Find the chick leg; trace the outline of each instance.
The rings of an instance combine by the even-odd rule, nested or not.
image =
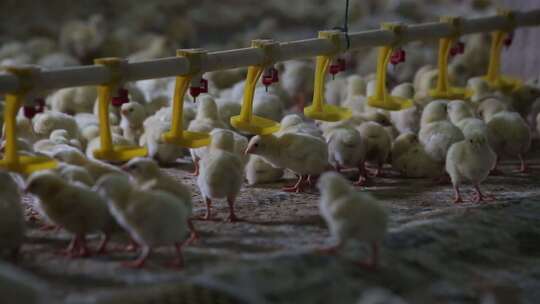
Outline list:
[[[199,219],[204,220],[211,220],[212,218],[211,210],[212,206],[212,202],[210,198],[204,197],[204,198],[206,205],[206,211],[205,215],[201,218]]]
[[[105,233],[98,247],[97,254],[107,254],[107,245],[110,239],[110,235],[109,233]]]
[[[174,260],[169,263],[168,266],[179,269],[182,269],[184,266],[184,260],[182,251],[183,243],[181,242],[177,242],[174,244],[177,256]]]
[[[476,203],[488,201],[491,201],[495,199],[494,197],[490,195],[486,195],[481,192],[480,189],[478,185],[474,185],[475,191],[472,201]]]
[[[199,175],[199,160],[198,158],[194,158],[193,160],[194,168],[194,172],[193,170],[192,175],[197,176]]]
[[[305,176],[306,175],[299,175],[299,177],[296,183],[292,186],[282,188],[283,191],[290,192],[297,192],[295,193],[303,192],[303,184]]]
[[[384,174],[382,170],[383,164],[382,162],[379,162],[377,166],[377,168],[374,175],[376,177],[384,177]]]
[[[527,173],[529,171],[525,160],[524,159],[522,154],[518,154],[518,155],[520,162],[520,167],[519,172],[523,173]]]
[[[459,203],[463,203],[463,201],[459,188],[458,184],[453,186],[454,192],[454,198],[453,203],[457,204]]]
[[[79,256],[82,257],[87,257],[91,255],[92,254],[90,250],[87,245],[86,238],[87,237],[83,234],[78,236],[79,240]]]
[[[127,261],[122,263],[123,268],[124,267],[131,268],[142,268],[144,265],[151,252],[151,248],[145,244],[142,248],[142,250],[141,255],[134,261]]]
[[[71,258],[71,257],[75,257],[77,255],[79,248],[79,239],[76,237],[78,236],[73,236],[67,248],[58,251],[57,254],[67,256]]]
[[[376,270],[378,266],[379,254],[379,248],[380,246],[378,242],[372,242],[371,245],[371,254],[370,258],[366,261],[362,261],[358,263],[358,265],[368,270]]]
[[[365,162],[361,162],[361,163],[358,168],[359,172],[359,176],[357,181],[355,182],[354,183],[355,186],[366,186],[367,184],[368,179],[367,178],[367,174],[365,166]]]
[[[303,93],[298,93],[296,97],[297,107],[297,108],[299,112],[303,112],[305,106],[306,98],[305,93],[301,92]]]
[[[187,223],[190,230],[190,236],[187,242],[188,245],[193,243],[200,239],[200,236],[193,223],[193,220],[190,218]]]
[[[229,213],[228,222],[232,222],[231,223],[239,221],[239,220],[235,213],[234,206],[235,200],[235,196],[230,196],[226,198],[229,206]]]

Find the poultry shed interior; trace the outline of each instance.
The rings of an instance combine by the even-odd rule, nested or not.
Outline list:
[[[0,303],[9,303],[421,303],[538,303],[540,284],[540,55],[540,3],[536,0],[346,0],[250,1],[246,0],[52,1],[2,0],[0,6]]]

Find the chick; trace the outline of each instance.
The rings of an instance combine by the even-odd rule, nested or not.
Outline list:
[[[496,161],[496,155],[491,148],[485,135],[477,133],[466,137],[465,139],[452,145],[448,152],[446,159],[446,172],[450,175],[455,194],[454,204],[463,202],[459,189],[460,184],[465,181],[471,182],[475,189],[475,196],[472,201],[477,202],[483,201],[486,197],[481,192],[479,186],[481,182],[485,180],[494,166]]]
[[[280,121],[283,116],[284,107],[283,103],[278,96],[269,92],[270,93],[260,93],[255,95],[253,102],[253,114],[259,116],[270,119],[276,121]]]
[[[387,215],[380,202],[368,194],[355,191],[343,177],[333,171],[322,175],[318,183],[321,194],[319,205],[320,214],[326,222],[330,231],[331,235],[338,243],[334,246],[325,250],[327,252],[335,252],[352,240],[370,242],[372,251],[371,257],[368,262],[363,262],[359,264],[371,268],[376,268],[378,264],[379,250],[380,242],[383,240],[387,230]]]
[[[298,109],[302,110],[309,98],[313,95],[314,83],[314,72],[313,66],[309,61],[286,61],[285,70],[282,74],[280,84],[287,93],[292,97],[296,104]]]
[[[204,218],[206,220],[211,219],[211,207],[212,199],[226,198],[229,206],[229,213],[228,222],[234,222],[239,221],[234,210],[234,204],[241,187],[244,176],[244,169],[242,161],[239,155],[234,152],[234,132],[226,130],[217,130],[212,133],[212,140],[207,153],[203,157],[200,161],[200,173],[197,180],[197,183],[207,207],[206,214]]]
[[[530,129],[525,121],[518,112],[508,111],[506,107],[500,100],[493,98],[488,98],[481,103],[478,109],[479,113],[483,118],[487,125],[489,143],[497,155],[497,161],[504,155],[519,157],[520,163],[519,172],[527,172],[528,168],[523,156],[530,148],[531,144],[531,136]],[[500,173],[495,167],[493,173]]]
[[[105,197],[111,213],[118,222],[142,248],[141,254],[137,260],[123,263],[124,266],[138,268],[143,267],[153,247],[164,245],[174,245],[178,255],[172,264],[177,267],[183,267],[182,245],[188,234],[188,227],[187,222],[189,213],[184,204],[179,204],[177,198],[173,195],[160,190],[138,189],[132,185],[127,177],[116,175],[107,175],[98,180],[93,189]]]
[[[43,139],[38,141],[34,143],[33,147],[34,151],[50,155],[54,154],[56,150],[57,151],[67,148],[72,147],[78,150],[82,150],[82,145],[78,139],[69,139],[67,131],[63,129],[57,129],[51,133],[49,139]]]
[[[210,133],[214,128],[226,129],[227,125],[221,121],[217,108],[217,106],[213,98],[208,95],[204,95],[206,96],[201,97],[199,101],[196,118],[190,122],[188,130],[197,132],[201,132]],[[204,147],[202,148],[190,149],[195,168],[193,174],[197,176],[199,173],[199,162],[202,157],[206,154],[208,148]]]
[[[401,134],[410,132],[417,133],[420,127],[420,119],[422,111],[419,106],[413,106],[413,107],[406,109],[398,111],[390,111],[390,118],[392,123]],[[397,86],[392,90],[391,95],[400,97],[410,99],[414,98],[414,88],[412,84],[406,82]]]
[[[74,115],[78,113],[92,113],[95,100],[97,96],[97,91],[95,87],[91,86],[84,86],[82,87],[65,88],[57,91],[48,98],[51,105],[51,109],[54,111],[60,112],[71,115]]]
[[[78,127],[75,119],[71,116],[60,112],[49,111],[47,112],[41,113],[35,116],[33,120],[33,127],[36,134],[41,138],[49,138],[50,134],[55,130],[59,129],[63,129],[67,131],[69,138],[73,138],[78,139],[79,137]]]
[[[167,175],[162,173],[157,163],[149,158],[138,157],[131,160],[121,167],[136,179],[137,184],[144,185],[150,183],[152,190],[160,190],[173,195],[184,205],[189,217],[192,217],[193,208],[190,189],[186,186]],[[192,232],[193,238],[199,238],[190,219],[188,223]]]
[[[0,254],[6,252],[6,251],[11,253],[15,258],[24,239],[25,231],[25,227],[23,211],[21,202],[21,198],[18,185],[12,176],[7,171],[0,171],[0,182],[2,186],[0,190]]]
[[[79,183],[70,183],[65,181],[58,175],[50,171],[42,171],[33,174],[28,178],[25,191],[38,197],[43,211],[49,219],[69,232],[73,234],[73,238],[65,253],[71,257],[87,256],[91,254],[86,244],[86,235],[91,233],[102,232],[111,220],[109,212],[105,201],[100,195]]]
[[[487,136],[488,132],[487,125],[480,119],[474,117],[473,111],[464,101],[460,100],[455,100],[450,102],[447,106],[448,114],[450,121],[462,131],[465,137],[474,133],[480,133]]]
[[[328,145],[329,163],[334,166],[339,173],[342,168],[358,168],[359,172],[359,177],[356,184],[361,185],[365,183],[366,175],[364,164],[366,155],[366,147],[363,142],[359,132],[353,128],[338,128],[325,135],[326,141]]]
[[[59,175],[61,177],[67,181],[72,182],[77,182],[85,185],[89,187],[93,186],[95,182],[94,178],[93,178],[85,168],[78,166],[65,163],[60,163],[55,170]]]
[[[382,176],[382,167],[390,154],[392,142],[392,139],[384,127],[375,122],[369,121],[360,125],[357,129],[359,131],[363,144],[365,147],[365,157],[366,161],[376,163],[377,167],[375,176]]]
[[[286,133],[298,133],[307,134],[315,137],[322,138],[322,132],[313,124],[308,123],[304,121],[300,115],[296,114],[290,114],[285,116],[281,119],[280,126],[280,130],[275,135],[279,136]]]
[[[281,168],[276,168],[266,161],[261,157],[257,155],[251,155],[246,165],[245,170],[246,178],[249,185],[268,183],[279,181],[284,175],[284,170]]]
[[[436,161],[444,163],[447,151],[453,143],[460,141],[464,139],[463,133],[455,126],[447,120],[447,102],[438,100],[430,103],[424,110],[421,121],[421,128],[418,136],[428,155]]]
[[[290,170],[299,175],[298,181],[291,187],[286,187],[282,189],[285,191],[303,192],[305,179],[307,176],[307,182],[311,184],[311,175],[319,175],[329,167],[328,160],[328,152],[326,143],[321,139],[306,134],[296,133],[286,133],[280,136],[273,135],[261,136],[254,136],[249,142],[246,153],[256,154],[262,157],[276,168],[285,168]]]
[[[138,143],[140,137],[144,131],[143,123],[146,118],[146,114],[144,106],[138,103],[134,102],[129,102],[122,105],[120,111],[121,117],[120,126],[122,130],[122,134],[126,139],[130,141],[134,144]]]
[[[77,150],[73,149],[68,149],[61,151],[59,151],[53,155],[54,158],[72,165],[80,166],[86,170],[95,181],[105,174],[109,174],[113,173],[122,175],[126,174],[121,170],[114,166],[98,160],[94,159],[86,158],[84,154]]]
[[[232,125],[230,123],[231,116],[232,117],[240,114],[241,110],[241,105],[239,101],[232,100],[228,98],[220,98],[215,100],[218,107],[218,109],[219,115],[222,121],[231,129],[232,129]]]

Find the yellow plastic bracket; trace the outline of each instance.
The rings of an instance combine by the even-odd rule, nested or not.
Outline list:
[[[111,162],[125,162],[133,158],[138,157],[146,156],[148,153],[147,149],[143,147],[119,145],[113,145],[109,119],[109,104],[111,100],[113,89],[117,89],[122,80],[121,73],[122,66],[127,62],[120,58],[109,57],[111,58],[105,58],[95,59],[94,64],[101,65],[108,67],[112,75],[112,80],[108,83],[98,85],[99,122],[100,138],[100,148],[93,151],[93,154],[96,158]]]
[[[502,30],[492,32],[492,37],[490,53],[490,57],[487,74],[485,78],[491,88],[500,90],[507,93],[512,91],[522,86],[523,85],[523,81],[519,79],[507,76],[501,75],[500,71],[501,53],[504,41],[507,36],[515,27],[515,15],[512,11],[504,10],[499,10],[498,14],[507,18],[510,24],[507,30],[502,31]]]
[[[210,143],[210,135],[206,133],[188,131],[183,129],[183,115],[184,97],[193,77],[201,72],[201,63],[204,56],[206,56],[206,51],[199,49],[186,49],[182,50],[177,50],[177,56],[186,58],[189,62],[189,72],[187,75],[177,76],[176,79],[173,100],[172,118],[170,130],[162,135],[162,140],[165,142],[189,148],[196,148],[206,146]]]
[[[22,105],[25,98],[32,88],[32,80],[39,70],[34,67],[6,67],[7,71],[17,76],[21,87],[17,92],[7,94],[5,100],[4,118],[5,128],[5,138],[6,142],[4,155],[0,162],[0,168],[10,171],[17,172],[23,174],[30,174],[36,171],[55,168],[57,164],[56,160],[41,156],[24,156],[18,154],[17,141],[16,119],[18,111]]]
[[[380,47],[378,53],[376,76],[376,88],[374,96],[368,96],[368,105],[372,107],[378,108],[391,111],[397,111],[409,108],[415,105],[412,100],[389,95],[386,86],[386,82],[387,66],[394,48],[399,43],[399,39],[402,33],[407,28],[403,25],[394,23],[383,23],[381,27],[384,30],[392,32],[396,38],[396,42],[391,45]]]
[[[337,50],[333,53],[316,57],[316,64],[314,86],[314,93],[312,105],[305,108],[304,109],[305,116],[316,120],[328,121],[333,122],[348,119],[352,114],[351,109],[336,106],[325,103],[324,97],[325,81],[329,65],[337,53],[341,51],[342,32],[338,31],[320,31],[318,37],[330,40],[335,45]]]
[[[441,38],[439,41],[438,62],[438,76],[436,88],[429,92],[431,97],[441,99],[467,99],[471,97],[473,93],[472,90],[459,87],[452,87],[449,82],[448,75],[448,60],[450,49],[460,35],[460,31],[462,19],[458,17],[453,17],[443,16],[440,20],[441,22],[445,22],[451,25],[454,29],[454,34],[450,37]]]
[[[263,64],[254,66],[249,66],[243,94],[243,101],[240,114],[236,116],[231,117],[230,122],[233,127],[248,133],[262,135],[268,135],[277,132],[280,128],[280,124],[272,120],[258,116],[253,115],[253,101],[256,85],[266,67],[272,64],[275,52],[279,51],[279,44],[271,40],[261,40],[253,40],[251,44],[252,47],[259,48],[263,50],[266,59]]]

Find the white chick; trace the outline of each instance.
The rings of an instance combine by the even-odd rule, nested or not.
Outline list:
[[[313,96],[314,78],[314,71],[312,63],[305,61],[287,61],[285,64],[285,70],[282,74],[280,84],[283,89],[293,98],[298,109],[302,110],[309,99]]]
[[[69,135],[66,130],[62,129],[58,129],[51,132],[49,139],[43,139],[36,142],[33,146],[34,151],[50,155],[54,154],[56,150],[57,151],[65,148],[72,147],[82,151],[82,145],[78,139],[69,139],[68,137]]]
[[[279,181],[284,175],[284,170],[280,168],[276,168],[266,161],[261,157],[257,155],[251,155],[246,165],[245,172],[247,181],[249,185],[268,183]]]
[[[262,94],[256,94],[253,101],[253,114],[259,116],[276,121],[280,121],[282,119],[284,110],[282,102],[278,96],[271,93],[266,93]]]
[[[163,164],[172,163],[184,155],[183,149],[181,149],[178,145],[166,143],[162,140],[162,134],[169,131],[171,126],[170,122],[162,121],[157,117],[149,117],[144,123],[144,131],[139,140],[139,145],[148,147],[148,156],[159,162],[157,163]]]
[[[196,118],[190,122],[188,130],[198,132],[210,133],[214,128],[226,129],[227,125],[222,122],[218,112],[216,103],[212,97],[208,95],[205,95],[200,98],[198,107],[197,112]],[[191,149],[190,150],[194,164],[195,170],[193,174],[197,176],[199,172],[199,162],[202,157],[206,154],[208,148],[204,147],[203,148]]]
[[[325,135],[326,140],[328,147],[329,163],[336,168],[336,171],[340,172],[341,168],[358,168],[359,172],[359,177],[356,184],[361,185],[365,183],[366,175],[364,164],[366,155],[366,147],[363,142],[359,132],[353,128],[337,128]]]
[[[419,143],[418,136],[414,133],[410,132],[401,134],[394,140],[392,144],[391,155],[392,163],[393,163],[403,156],[412,148]]]
[[[59,129],[63,129],[67,131],[69,138],[79,139],[79,132],[76,120],[71,116],[60,112],[48,111],[46,112],[37,114],[33,120],[33,127],[36,134],[41,138],[49,138],[50,134],[55,130]]]
[[[132,176],[133,176],[138,185],[151,185],[151,190],[160,190],[173,195],[184,205],[189,217],[192,217],[193,207],[190,189],[180,182],[161,172],[160,168],[156,162],[149,158],[138,157],[131,160],[121,167]],[[198,235],[195,230],[191,218],[188,221],[193,238],[198,238]]]
[[[504,155],[518,157],[520,161],[519,172],[527,172],[528,168],[523,156],[530,149],[531,143],[531,134],[530,129],[525,121],[519,113],[506,110],[506,106],[499,100],[494,98],[488,98],[481,103],[478,109],[479,113],[483,118],[487,125],[489,143],[497,155],[497,161]],[[495,166],[494,173],[500,173]]]
[[[138,143],[140,137],[144,131],[143,123],[146,118],[146,113],[143,105],[135,102],[129,102],[122,105],[120,110],[121,116],[120,126],[122,130],[122,134],[126,139],[130,141],[134,144]]]
[[[116,174],[125,175],[123,171],[114,166],[96,159],[88,158],[83,154],[79,151],[75,149],[66,149],[61,151],[56,152],[53,156],[54,158],[66,163],[73,165],[79,166],[85,169],[89,173],[91,177],[95,180],[99,179],[102,175],[114,173]]]
[[[392,123],[401,134],[410,132],[417,133],[420,127],[421,110],[419,106],[414,106],[407,109],[402,110],[398,111],[390,111],[390,118]],[[391,95],[409,99],[413,99],[415,94],[414,87],[411,83],[406,82],[397,86],[391,91]]]
[[[475,195],[472,201],[477,202],[485,200],[486,196],[481,193],[479,186],[481,182],[485,180],[494,166],[496,161],[496,155],[491,148],[485,135],[477,133],[467,137],[463,140],[452,145],[448,152],[446,159],[446,172],[450,175],[455,194],[454,204],[463,202],[459,188],[460,184],[466,181],[471,182],[475,189]]]
[[[71,115],[74,115],[78,113],[92,113],[93,108],[97,95],[97,91],[95,87],[91,86],[85,86],[81,87],[65,88],[57,91],[48,98],[48,101],[51,105],[51,109],[54,111],[60,112]]]
[[[475,105],[479,104],[482,100],[488,97],[494,96],[496,95],[489,85],[487,81],[484,77],[474,77],[467,80],[467,87],[472,90],[473,94],[470,99]]]
[[[12,254],[13,258],[17,256],[20,247],[24,239],[25,231],[25,227],[23,211],[21,202],[21,198],[18,185],[12,176],[7,171],[0,171],[0,182],[2,186],[0,190],[0,253],[8,252]]]
[[[377,166],[375,176],[382,176],[382,169],[383,165],[387,160],[391,150],[392,139],[384,127],[375,122],[369,121],[360,125],[357,129],[359,131],[363,144],[365,147],[365,159],[369,162],[374,162]]]
[[[380,245],[387,231],[387,226],[388,216],[378,200],[368,194],[355,191],[349,184],[347,180],[335,172],[330,172],[322,175],[318,183],[321,194],[319,205],[320,214],[326,222],[330,231],[331,236],[336,240],[337,244],[323,251],[334,253],[352,240],[361,241],[370,243],[372,252],[370,260],[359,264],[374,269],[378,266],[379,249]]]
[[[519,113],[525,118],[530,111],[533,104],[538,97],[540,97],[540,88],[537,87],[531,84],[526,83],[513,90],[510,94],[510,99],[511,105],[514,110]]]
[[[95,158],[94,153],[94,151],[100,148],[101,146],[101,137],[97,137],[88,142],[85,152],[85,153],[88,158]],[[123,146],[132,146],[133,144],[132,142],[121,135],[118,134],[114,132],[111,132],[112,142],[112,143],[115,147],[116,145]]]
[[[105,40],[106,36],[105,21],[103,16],[99,15],[93,15],[86,21],[71,21],[62,26],[60,34],[60,44],[62,48],[69,51],[79,58],[87,60],[101,47]]]
[[[285,116],[281,119],[280,126],[280,130],[275,135],[279,136],[286,133],[298,133],[307,134],[315,137],[322,138],[322,132],[314,124],[305,122],[300,115],[296,114],[290,114]]]
[[[220,98],[215,100],[216,104],[217,104],[218,108],[219,115],[222,121],[230,128],[232,128],[232,125],[230,123],[231,116],[232,117],[240,114],[241,110],[241,104],[237,101],[232,100],[227,98]]]
[[[241,187],[244,176],[244,170],[242,161],[239,155],[234,152],[234,132],[226,130],[217,130],[212,133],[212,140],[207,153],[200,161],[200,172],[197,181],[202,196],[207,208],[204,220],[212,219],[211,210],[212,199],[217,199],[226,198],[229,206],[229,213],[228,222],[234,222],[238,221],[234,208],[234,204]]]
[[[84,167],[78,166],[65,163],[59,163],[57,168],[54,171],[58,173],[58,175],[67,181],[72,182],[77,182],[85,185],[90,187],[94,185],[95,181],[94,179]]]
[[[474,117],[473,109],[462,100],[455,100],[450,102],[447,106],[448,114],[450,121],[462,131],[465,137],[466,137],[475,133],[480,133],[487,137],[488,131],[487,126],[482,120]]]
[[[84,185],[77,183],[70,183],[65,181],[58,175],[50,171],[41,171],[33,174],[29,177],[25,188],[25,192],[37,196],[40,200],[41,208],[49,219],[69,232],[73,234],[72,240],[65,253],[70,257],[89,256],[91,253],[86,244],[86,235],[92,233],[100,232],[104,231],[111,219],[106,203],[100,195]]]
[[[325,100],[328,104],[339,105],[346,101],[347,95],[347,81],[343,76],[338,75],[335,79],[330,80],[325,83],[325,87],[324,96]]]
[[[246,153],[256,154],[262,157],[276,168],[285,168],[290,170],[299,175],[298,181],[291,187],[286,187],[282,189],[285,191],[303,192],[305,180],[307,176],[307,182],[311,183],[311,176],[319,175],[329,168],[328,159],[328,152],[326,143],[321,139],[306,134],[296,133],[286,133],[278,137],[277,135],[258,136],[253,137],[249,142]]]
[[[125,176],[113,175],[106,175],[98,181],[93,189],[106,198],[110,211],[116,220],[130,235],[133,240],[142,247],[142,252],[137,260],[123,263],[124,266],[138,268],[143,267],[153,247],[164,245],[174,245],[177,252],[177,257],[171,264],[176,267],[183,267],[182,246],[188,234],[187,220],[189,216],[184,204],[179,204],[177,198],[171,194],[159,190],[139,189],[133,186]]]

